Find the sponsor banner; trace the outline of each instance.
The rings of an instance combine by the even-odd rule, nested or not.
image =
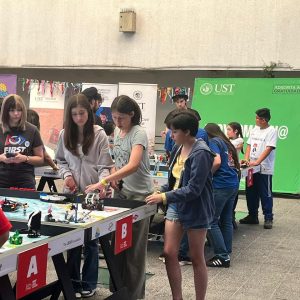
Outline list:
[[[11,74],[0,74],[0,98],[3,98],[10,94],[16,94],[17,79],[17,75]]]
[[[17,254],[12,254],[14,255],[3,256],[0,260],[0,277],[16,270],[17,264]]]
[[[82,91],[87,88],[92,87],[93,87],[97,88],[98,92],[101,96],[103,101],[96,113],[101,119],[103,125],[107,122],[112,122],[111,107],[113,100],[117,97],[118,93],[118,85],[116,84],[111,84],[91,83],[82,83]]]
[[[92,239],[99,238],[97,237],[103,236],[114,231],[115,231],[115,220],[108,220],[110,221],[103,222],[103,221],[95,223],[92,227]]]
[[[38,113],[40,122],[40,132],[44,145],[48,147],[47,152],[52,156],[54,156],[54,151],[58,142],[59,134],[63,127],[65,92],[63,95],[59,89],[54,89],[50,92],[51,85],[47,84],[44,91],[40,88],[38,83],[32,83],[30,91],[30,99],[29,108],[34,110]]]
[[[83,229],[81,230],[75,230],[74,232],[66,233],[63,237],[52,240],[49,240],[48,245],[49,250],[48,255],[48,257],[51,257],[59,253],[61,253],[67,250],[83,245],[84,241],[84,231]]]
[[[135,100],[139,105],[141,109],[142,113],[142,121],[141,125],[146,131],[148,136],[149,142],[149,152],[151,153],[154,151],[155,139],[156,111],[157,95],[157,84],[125,83],[119,83],[119,88],[118,95],[126,95]]]
[[[271,119],[269,123],[277,129],[278,135],[275,164],[275,171],[273,179],[273,191],[278,192],[300,194],[300,167],[295,164],[294,156],[292,151],[299,148],[300,120],[297,114],[300,108],[299,96],[300,90],[300,78],[197,78],[195,81],[194,93],[192,107],[200,112],[202,118],[201,123],[201,127],[210,122],[217,123],[226,134],[226,124],[234,121],[240,123],[243,130],[245,146],[251,130],[255,125],[255,110],[266,107],[271,110]]]
[[[116,84],[111,84],[91,83],[82,83],[82,91],[90,87],[95,87],[98,91],[98,92],[101,96],[103,100],[102,104],[100,105],[103,107],[108,107],[110,108],[113,101],[117,96],[118,94],[118,85]]]
[[[65,93],[63,95],[59,89],[55,89],[51,90],[51,85],[49,84],[45,85],[45,89],[43,92],[38,83],[31,83],[30,94],[30,108],[54,109],[64,109]]]

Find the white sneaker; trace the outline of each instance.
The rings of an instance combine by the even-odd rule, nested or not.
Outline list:
[[[161,260],[164,264],[165,262],[165,255],[163,253],[159,255],[158,259]]]
[[[188,265],[192,265],[192,262],[190,258],[188,257],[183,257],[179,255],[178,257],[179,265],[181,266]]]
[[[77,299],[81,299],[82,297],[81,293],[77,292],[75,294],[75,298]]]
[[[95,294],[96,290],[97,289],[92,289],[94,290],[83,290],[81,293],[82,298],[87,298],[91,297]]]

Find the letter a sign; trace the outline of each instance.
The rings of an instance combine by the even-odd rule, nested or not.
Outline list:
[[[48,243],[21,253],[19,254],[18,259],[17,277],[16,290],[16,298],[19,299],[25,296],[42,287],[46,284],[46,272],[47,268],[48,248]]]
[[[126,217],[117,221],[116,224],[115,245],[115,249],[114,253],[117,254],[131,247],[132,245],[132,226],[133,220],[132,215],[130,215]]]

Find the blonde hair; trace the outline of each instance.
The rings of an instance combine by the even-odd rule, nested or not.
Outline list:
[[[4,98],[1,110],[0,122],[2,126],[3,130],[3,132],[6,132],[10,130],[10,128],[9,124],[10,118],[9,111],[12,109],[21,109],[22,111],[21,118],[19,122],[18,127],[19,129],[24,131],[27,117],[27,110],[23,98],[18,95],[14,94],[10,94]]]

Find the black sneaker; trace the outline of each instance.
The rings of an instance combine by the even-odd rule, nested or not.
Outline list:
[[[229,259],[224,259],[217,256],[214,256],[214,257],[210,259],[206,262],[206,266],[211,267],[212,267],[229,268],[230,266],[230,259],[228,258]]]
[[[179,265],[183,266],[186,265],[191,265],[192,263],[191,259],[188,257],[184,257],[179,255],[178,257]]]
[[[264,229],[272,229],[273,223],[273,221],[271,220],[265,220],[264,225]]]
[[[239,220],[239,223],[242,224],[259,224],[259,222],[258,217],[250,216],[252,215],[248,215],[244,218]]]
[[[233,229],[236,230],[238,229],[238,226],[236,222],[236,219],[233,219],[232,221]]]

